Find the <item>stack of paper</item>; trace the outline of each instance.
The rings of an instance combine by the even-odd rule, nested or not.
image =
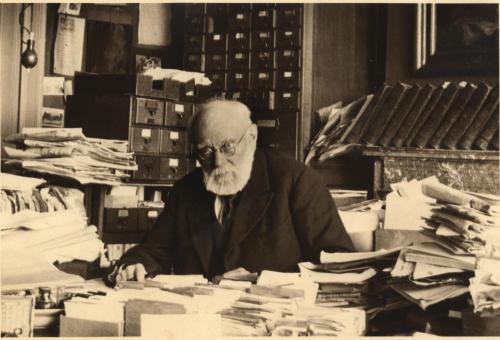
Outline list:
[[[74,179],[82,184],[95,183],[99,184],[116,185],[123,179],[130,176],[123,171],[134,171],[138,168],[133,158],[133,154],[114,150],[122,148],[123,141],[119,141],[116,148],[108,147],[112,141],[102,142],[97,139],[87,139],[80,128],[23,128],[22,133],[7,137],[5,141],[17,144],[17,148],[4,146],[4,151],[8,157],[19,161],[24,169],[35,172],[55,175]]]
[[[475,272],[475,276],[470,281],[469,289],[474,305],[474,312],[492,315],[498,315],[500,312],[500,275],[499,271],[500,265],[500,258],[495,258],[492,257],[488,258],[480,258],[478,261],[478,268]]]
[[[487,201],[480,196],[460,191],[436,182],[430,183],[423,183],[422,189],[424,194],[438,200],[441,204],[431,210],[431,215],[427,221],[428,229],[426,234],[432,237],[443,246],[453,251],[458,252],[460,251],[473,254],[484,255],[488,250],[500,245],[500,215],[498,210],[498,206],[493,205],[489,202],[496,202],[500,201],[499,197]]]
[[[471,254],[463,252],[456,253],[434,242],[425,242],[405,247],[401,252],[397,262],[391,273],[393,277],[400,279],[390,286],[400,294],[411,301],[417,304],[423,309],[447,299],[459,296],[467,292],[468,281],[476,267],[476,257]]]
[[[316,265],[311,263],[300,263],[299,266],[302,276],[320,284],[316,300],[316,303],[325,306],[354,306],[366,308],[372,308],[376,305],[381,302],[376,295],[378,291],[378,284],[384,281],[389,276],[384,273],[384,269],[392,267],[396,261],[400,248],[372,252],[348,253],[330,253],[322,252],[320,258],[321,264]]]

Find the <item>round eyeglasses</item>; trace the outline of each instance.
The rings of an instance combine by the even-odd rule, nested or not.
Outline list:
[[[236,149],[242,141],[247,132],[252,125],[251,123],[245,130],[241,136],[236,142],[230,141],[223,142],[217,149],[215,146],[207,146],[200,148],[196,148],[196,154],[197,158],[201,161],[207,161],[211,159],[217,150],[226,157],[230,157],[234,155],[236,151]]]

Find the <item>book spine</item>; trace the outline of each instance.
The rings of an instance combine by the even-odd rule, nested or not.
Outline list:
[[[499,128],[499,108],[497,104],[493,114],[488,121],[486,125],[479,135],[475,143],[475,146],[482,150],[487,150],[490,143],[497,132]]]
[[[367,125],[371,122],[371,117],[381,104],[387,99],[387,95],[391,87],[388,85],[384,84],[383,88],[379,92],[375,98],[373,98],[370,104],[367,109],[356,123],[349,136],[346,141],[351,144],[356,144],[360,142]]]
[[[398,83],[392,90],[390,95],[387,100],[378,112],[378,116],[372,118],[372,123],[369,129],[367,130],[366,135],[363,140],[370,145],[376,145],[378,140],[388,123],[392,118],[396,109],[398,108],[401,102],[407,94],[410,87],[408,84]]]
[[[439,125],[436,131],[429,141],[429,145],[437,150],[441,146],[441,142],[447,133],[458,118],[471,98],[474,92],[478,88],[472,84],[468,84],[466,87],[459,91],[458,95],[446,114],[442,121]]]
[[[367,96],[365,101],[359,112],[357,114],[339,139],[338,143],[342,144],[345,142],[349,143],[354,139],[354,135],[358,134],[362,126],[366,120],[366,117],[373,108],[375,104],[378,99],[379,93],[375,94],[371,94]]]
[[[441,98],[445,89],[444,84],[440,87],[439,87],[434,91],[432,96],[418,117],[405,141],[405,146],[411,146],[414,139],[420,129],[428,117],[432,112]]]
[[[486,124],[493,113],[495,108],[498,104],[498,85],[489,93],[488,97],[467,130],[459,141],[458,148],[463,149],[471,149],[472,145]]]
[[[422,126],[414,139],[415,140],[411,143],[415,146],[422,148],[426,148],[432,136],[441,122],[444,118],[448,110],[455,99],[459,91],[459,86],[453,83],[451,83],[446,89],[443,93],[441,98],[438,102],[435,108],[429,115]]]
[[[418,96],[422,89],[418,84],[414,84],[408,91],[405,97],[401,102],[401,103],[395,111],[392,117],[388,123],[381,136],[379,140],[379,144],[383,146],[388,147],[391,141],[394,137],[406,118],[412,107],[416,101]]]
[[[434,95],[436,90],[436,87],[430,84],[428,84],[421,90],[418,96],[410,110],[401,124],[401,126],[396,133],[393,139],[391,140],[390,145],[400,147],[404,144],[422,112],[429,102]]]
[[[367,120],[360,133],[359,138],[360,141],[363,141],[370,130],[371,130],[373,123],[380,114],[381,111],[386,104],[390,97],[392,92],[394,91],[394,87],[388,85],[384,87],[384,88],[372,112],[368,115]]]
[[[444,138],[442,142],[443,147],[451,149],[455,149],[460,138],[462,137],[474,120],[477,114],[486,100],[488,96],[492,89],[492,87],[483,82],[478,86],[478,87],[465,107],[461,114],[457,120],[450,129],[447,134]]]

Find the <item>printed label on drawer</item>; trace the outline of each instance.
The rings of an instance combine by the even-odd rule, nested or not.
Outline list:
[[[269,52],[260,52],[259,55],[259,59],[268,59],[270,55]]]
[[[283,56],[288,57],[292,56],[293,53],[292,50],[284,50],[283,52]]]
[[[289,71],[287,71],[283,73],[284,78],[288,78],[292,77],[292,75],[293,73]]]
[[[241,73],[236,73],[235,76],[236,79],[243,79],[243,74]]]
[[[259,73],[258,76],[259,79],[268,79],[268,73]]]
[[[218,34],[217,34],[213,36],[213,40],[216,41],[220,40],[221,38],[222,37]]]
[[[147,217],[150,218],[157,218],[158,216],[158,211],[154,210],[149,211],[147,213]]]
[[[243,59],[243,53],[238,53],[236,54],[235,55],[235,59]]]
[[[179,138],[179,133],[177,132],[170,132],[170,140],[178,140]]]
[[[276,120],[272,119],[268,119],[270,120],[257,120],[257,126],[259,127],[268,128],[272,128],[276,127]]]
[[[197,60],[197,56],[195,55],[190,55],[189,57],[188,55],[188,60],[191,62],[195,62]]]
[[[285,31],[284,34],[286,36],[292,36],[293,35],[293,31]]]
[[[239,32],[235,34],[235,39],[243,39],[245,38],[245,34],[241,32]]]
[[[289,10],[285,10],[284,13],[286,15],[293,15],[295,14],[295,10],[291,9],[287,9]]]
[[[263,10],[262,10],[258,12],[258,16],[261,17],[266,17],[268,15],[267,11]]]
[[[283,98],[291,98],[292,94],[288,92],[284,93],[282,95]]]
[[[142,129],[141,132],[141,137],[144,138],[151,138],[151,130],[149,129]]]
[[[260,38],[269,38],[269,32],[260,32],[259,35]]]
[[[236,19],[241,20],[245,19],[244,18],[244,14],[243,13],[239,13],[236,15]]]
[[[128,217],[129,215],[129,211],[125,209],[122,209],[118,210],[118,217],[124,218],[122,217]]]
[[[221,55],[217,54],[212,56],[212,60],[217,61],[221,60]]]
[[[168,163],[170,167],[178,167],[179,165],[179,160],[174,158],[170,158]]]
[[[174,107],[174,111],[177,112],[184,112],[184,105],[182,104],[175,104]]]

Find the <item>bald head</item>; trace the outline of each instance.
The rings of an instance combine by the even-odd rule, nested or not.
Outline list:
[[[252,124],[250,117],[251,113],[247,106],[237,101],[231,100],[218,100],[212,100],[202,105],[199,111],[193,119],[191,127],[191,135],[195,144],[199,143],[208,138],[213,142],[217,142],[213,139],[219,140],[226,139],[231,139],[241,135],[246,128]]]

